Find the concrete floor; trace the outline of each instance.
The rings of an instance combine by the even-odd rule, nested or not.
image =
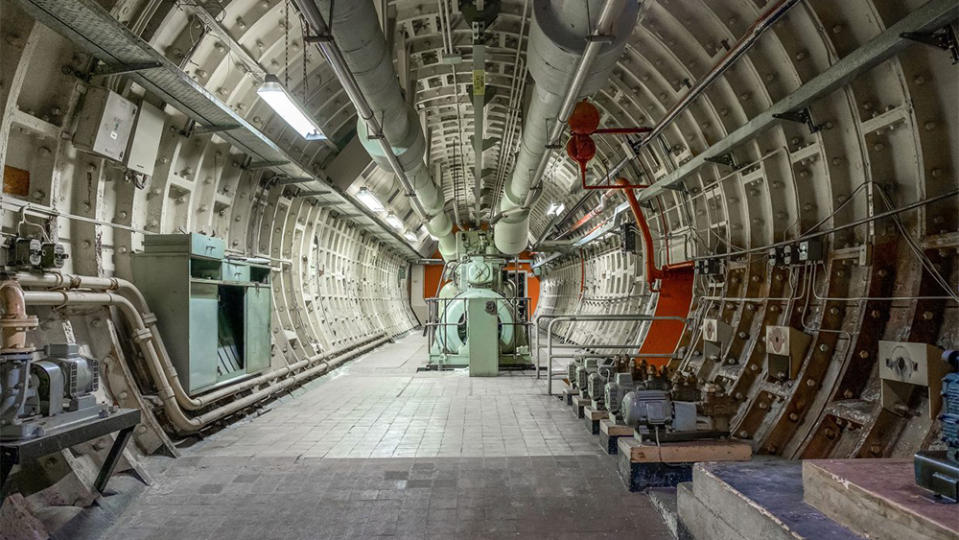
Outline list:
[[[180,459],[150,462],[155,482],[128,506],[103,538],[131,540],[142,538],[316,539],[325,538],[604,538],[609,537],[670,538],[666,526],[646,495],[628,493],[616,474],[614,458],[604,454],[584,426],[558,399],[545,396],[545,381],[536,381],[532,373],[506,373],[496,378],[469,378],[465,372],[415,372],[426,360],[426,341],[420,335],[410,335],[363,357],[279,400],[263,414],[224,429],[186,450]]]

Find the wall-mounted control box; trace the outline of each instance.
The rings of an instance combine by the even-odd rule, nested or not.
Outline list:
[[[879,341],[879,373],[881,381],[881,399],[883,408],[899,414],[908,409],[909,401],[915,386],[926,387],[928,396],[928,416],[934,419],[941,405],[941,395],[942,379],[949,370],[949,364],[941,360],[943,350],[925,343],[919,343],[888,341]]]
[[[77,129],[73,137],[73,142],[79,149],[118,161],[124,161],[127,151],[130,134],[137,114],[137,106],[120,95],[105,88],[89,87],[83,99],[83,104],[78,117]]]
[[[796,379],[811,338],[808,334],[788,326],[766,326],[765,343],[767,358],[767,372],[769,377],[778,380],[789,380]]]
[[[137,112],[134,126],[129,141],[124,161],[127,168],[134,172],[147,176],[153,175],[159,149],[159,142],[161,138],[164,125],[164,117],[161,110],[146,102],[142,102]]]

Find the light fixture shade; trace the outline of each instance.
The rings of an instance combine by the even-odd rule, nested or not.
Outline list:
[[[257,91],[258,95],[282,118],[298,133],[306,140],[323,140],[327,138],[322,132],[314,120],[306,113],[275,75],[267,74],[263,83]]]
[[[391,226],[395,229],[400,230],[403,228],[403,221],[397,216],[391,212],[386,216],[385,221]]]
[[[414,244],[418,244],[420,241],[419,237],[412,232],[406,232],[403,237],[407,239],[407,240]]]
[[[357,193],[356,198],[370,210],[377,213],[382,212],[386,209],[375,194],[365,187],[361,187]]]

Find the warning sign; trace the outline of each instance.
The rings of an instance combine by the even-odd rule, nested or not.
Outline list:
[[[473,91],[474,95],[481,96],[485,95],[485,70],[479,69],[481,70],[473,70]]]

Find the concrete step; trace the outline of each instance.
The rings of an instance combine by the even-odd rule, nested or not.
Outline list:
[[[862,538],[803,502],[802,471],[801,463],[796,461],[757,459],[751,462],[709,463],[697,463],[693,469],[693,484],[678,490],[679,537],[700,540],[729,539],[795,540],[803,538],[814,540],[845,540]]]
[[[677,527],[678,523],[677,496],[677,492],[675,488],[667,487],[661,488],[649,488],[646,493],[653,505],[659,512],[662,517],[667,528],[675,539],[678,535]]]

